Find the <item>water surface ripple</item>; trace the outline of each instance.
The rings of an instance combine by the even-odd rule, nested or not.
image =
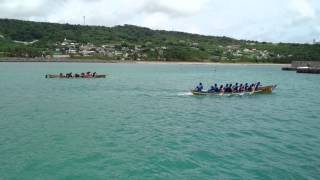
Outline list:
[[[320,76],[299,74],[281,71],[279,66],[202,65],[84,64],[51,63],[47,64],[29,63],[0,63],[0,179],[318,179],[320,175],[320,114]],[[260,81],[265,84],[278,84],[278,90],[273,94],[236,97],[194,97],[187,91],[200,81],[207,85],[214,82],[223,83],[240,81],[245,82],[253,82]],[[85,72],[89,70],[113,75],[106,79],[45,79],[43,74],[65,72]]]

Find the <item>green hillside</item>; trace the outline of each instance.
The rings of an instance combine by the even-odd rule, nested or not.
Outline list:
[[[320,60],[320,45],[298,44],[288,44],[284,43],[276,44],[261,42],[238,40],[226,37],[221,37],[207,36],[177,32],[153,30],[146,28],[129,25],[111,27],[95,26],[86,26],[65,24],[45,23],[16,20],[6,19],[0,19],[0,56],[4,56],[25,57],[52,56],[56,54],[67,54],[73,57],[96,58],[132,60],[157,60],[170,61],[174,60],[183,61],[203,61],[226,62],[267,62],[282,63],[289,62],[293,60]]]

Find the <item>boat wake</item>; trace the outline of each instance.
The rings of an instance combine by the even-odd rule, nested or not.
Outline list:
[[[177,96],[190,96],[194,95],[190,92],[182,92],[177,94],[179,95]]]

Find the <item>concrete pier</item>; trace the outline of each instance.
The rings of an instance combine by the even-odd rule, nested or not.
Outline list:
[[[290,67],[283,67],[282,70],[287,71],[296,71],[298,73],[305,73],[320,74],[320,61],[293,61]]]
[[[305,73],[316,74],[320,74],[320,68],[298,68],[296,72],[299,73]]]

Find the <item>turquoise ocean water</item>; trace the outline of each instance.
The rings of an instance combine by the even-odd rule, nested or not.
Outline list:
[[[0,63],[0,179],[149,179],[320,179],[320,76],[281,71],[280,66],[200,65],[176,65],[128,64],[26,63]],[[236,97],[193,97],[188,91],[200,81],[207,85],[214,83],[254,82],[260,81],[264,84],[277,84],[278,88],[273,94]],[[89,71],[112,75],[106,79],[45,79],[44,74],[49,73]]]

